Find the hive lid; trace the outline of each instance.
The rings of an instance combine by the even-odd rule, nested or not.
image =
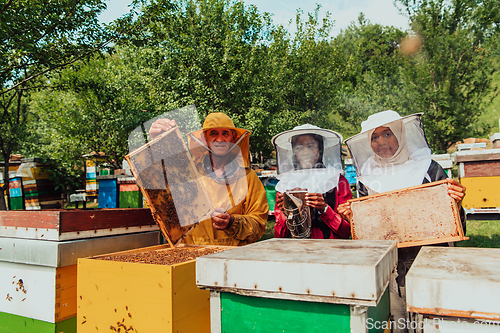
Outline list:
[[[500,320],[500,259],[500,249],[472,248],[446,247],[423,247],[412,265],[406,277],[406,287],[407,307],[410,312],[467,318],[474,318],[494,320]]]
[[[0,262],[6,262],[53,267],[63,267],[77,264],[78,258],[83,258],[108,253],[122,251],[156,245],[159,244],[159,231],[148,231],[139,233],[101,237],[89,238],[81,240],[69,240],[65,242],[25,239],[0,237]]]
[[[458,151],[452,154],[454,158],[455,163],[466,162],[482,161],[495,160],[500,160],[500,149],[477,149],[479,150],[474,150]]]
[[[391,274],[396,265],[397,259],[396,241],[315,240],[311,239],[271,239],[268,240],[214,254],[208,255],[197,259],[196,272],[197,285],[202,288],[274,298],[315,301],[349,304],[376,305],[386,288]]]
[[[20,210],[2,211],[0,214],[0,237],[6,237],[55,241],[65,241],[69,240],[108,236],[120,234],[141,232],[155,230],[159,230],[151,216],[149,209],[141,208],[114,208],[112,209],[104,209],[82,210],[73,209],[69,210],[60,209],[54,210],[38,210],[34,211]]]

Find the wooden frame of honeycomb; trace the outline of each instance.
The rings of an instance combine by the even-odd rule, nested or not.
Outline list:
[[[199,222],[209,217],[214,210],[206,189],[201,181],[199,173],[196,168],[178,127],[177,126],[163,133],[148,143],[128,154],[125,158],[129,164],[132,172],[156,222],[172,247],[177,243]]]
[[[350,200],[353,217],[351,223],[351,229],[352,239],[381,240],[396,240],[399,248],[457,241],[469,239],[464,235],[459,215],[459,209],[454,199],[448,195],[448,188],[445,180],[397,190]]]

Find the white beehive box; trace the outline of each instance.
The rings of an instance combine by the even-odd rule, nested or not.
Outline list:
[[[77,292],[76,287],[77,259],[112,252],[155,245],[159,244],[159,230],[150,232],[68,241],[63,242],[0,237],[0,295],[4,295],[0,300],[0,312],[28,318],[47,323],[56,323],[76,316]]]
[[[500,321],[500,249],[472,248],[446,247],[423,247],[416,258],[406,277],[407,311],[436,316],[446,316],[450,319],[457,318],[492,320]],[[500,328],[499,322],[496,329]]]
[[[325,302],[329,303],[358,304],[375,306],[388,285],[390,276],[397,263],[397,250],[395,241],[373,241],[290,239],[271,239],[265,241],[197,258],[196,271],[196,279],[198,287],[216,290],[240,293],[262,297]]]

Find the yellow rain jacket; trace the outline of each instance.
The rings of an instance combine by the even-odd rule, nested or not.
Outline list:
[[[223,113],[210,113],[204,122],[202,130],[191,132],[188,136],[188,144],[195,161],[195,164],[202,175],[201,179],[215,208],[221,207],[234,217],[234,222],[226,230],[218,230],[213,228],[211,219],[204,220],[188,233],[183,242],[188,244],[211,245],[240,246],[255,242],[263,236],[266,226],[269,208],[264,187],[255,172],[249,168],[249,131],[235,127],[231,119]],[[211,166],[208,146],[204,135],[205,131],[214,128],[229,128],[236,132],[235,143],[238,145],[227,154],[232,154],[226,167],[224,177],[216,178]]]

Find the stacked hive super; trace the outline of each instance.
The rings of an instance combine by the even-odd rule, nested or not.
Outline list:
[[[148,209],[119,209],[117,210],[83,210],[9,211],[0,211],[0,302],[0,332],[76,332],[77,294],[77,262],[79,258],[159,244],[159,233]]]
[[[219,332],[244,333],[252,331],[265,332],[295,332],[299,333],[316,332],[375,333],[390,332],[385,328],[390,316],[388,283],[397,261],[396,241],[325,240],[313,239],[271,239],[237,248],[197,258],[196,269],[196,281],[199,287],[210,290],[211,308],[211,333]]]
[[[408,311],[416,314],[417,320],[412,324],[413,328],[418,328],[427,333],[438,333],[442,332],[455,333],[469,332],[482,333],[500,332],[500,279],[500,249],[448,247],[434,247],[428,246],[421,249],[406,277],[407,303]]]
[[[500,185],[500,149],[484,149],[480,150],[460,151],[455,153],[455,162],[458,166],[460,181],[467,189],[467,194],[464,198],[462,204],[465,209],[477,210],[484,209],[496,209],[500,208],[500,195],[497,190]]]
[[[23,159],[17,174],[22,176],[22,181],[25,199],[25,210],[54,209],[62,208],[62,199],[60,190],[56,190],[56,184],[50,177],[50,173],[51,165],[46,160],[37,158],[31,158],[27,159]]]

